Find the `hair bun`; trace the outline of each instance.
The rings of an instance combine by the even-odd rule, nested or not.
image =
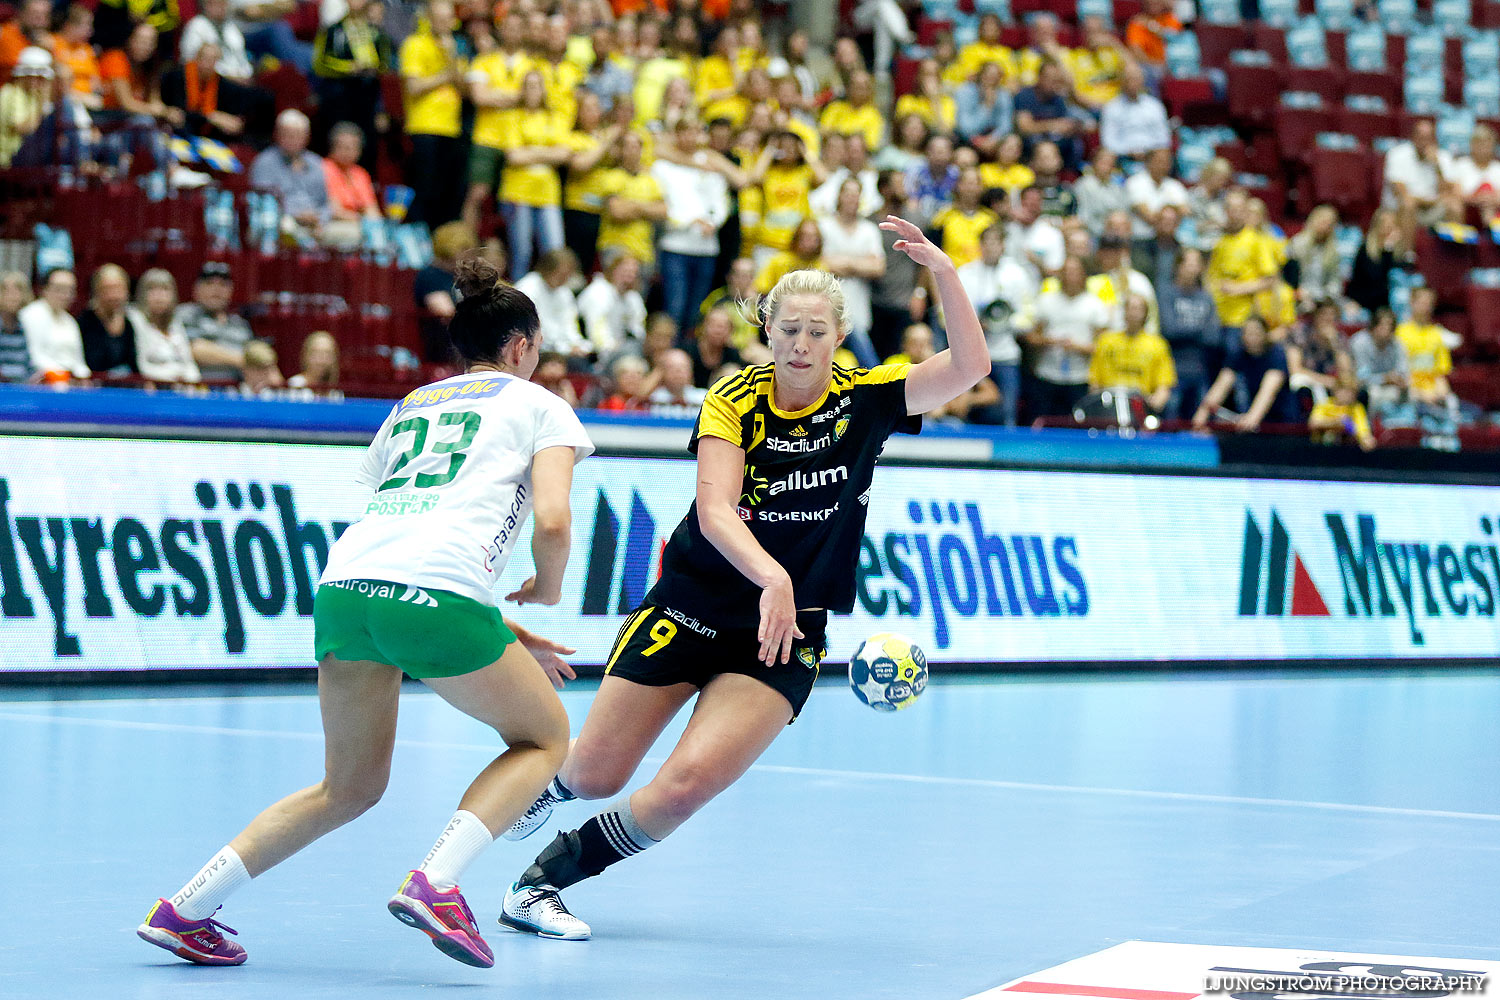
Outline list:
[[[497,265],[476,253],[459,260],[454,273],[454,285],[461,299],[484,295],[493,291],[503,280]]]

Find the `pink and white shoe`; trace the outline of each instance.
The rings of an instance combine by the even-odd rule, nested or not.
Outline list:
[[[235,930],[213,919],[193,921],[179,916],[170,902],[159,898],[137,931],[139,937],[192,963],[204,965],[242,965],[247,959],[246,949],[223,935],[238,934]]]
[[[438,949],[454,960],[476,967],[489,968],[494,965],[493,953],[478,931],[471,911],[459,890],[439,891],[432,887],[423,872],[412,870],[398,892],[388,903],[389,911],[404,923],[427,934]]]

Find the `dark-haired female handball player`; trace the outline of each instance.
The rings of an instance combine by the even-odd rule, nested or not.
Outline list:
[[[681,738],[651,782],[550,843],[506,894],[501,923],[547,937],[583,940],[591,929],[563,906],[559,891],[659,842],[742,775],[801,709],[818,674],[828,610],[851,611],[858,554],[876,458],[891,432],[920,429],[919,415],[970,390],[990,369],[982,328],[949,258],[913,224],[890,215],[880,226],[900,236],[894,246],[933,271],[945,311],[950,348],[921,363],[844,370],[831,360],[850,330],[838,279],[822,271],[802,270],[784,275],[762,302],[773,363],[749,368],[714,385],[701,409],[691,442],[698,464],[696,500],[664,549],[661,579],[621,628],[585,724],[557,778],[505,837],[519,840],[540,826],[558,802],[616,796],[670,720],[696,693],[697,703]]]
[[[177,892],[155,902],[137,934],[195,964],[236,965],[247,952],[224,934],[236,932],[211,918],[231,892],[371,807],[381,798],[389,780],[402,670],[424,682],[458,710],[493,727],[508,747],[471,784],[425,861],[407,875],[388,907],[403,922],[428,934],[440,951],[466,964],[488,968],[495,962],[457,885],[465,868],[541,794],[566,756],[569,720],[551,685],[572,673],[556,654],[571,651],[529,635],[504,620],[492,596],[527,513],[533,513],[535,574],[507,598],[518,603],[557,603],[570,545],[570,491],[574,464],[593,450],[589,438],[566,402],[528,380],[538,361],[540,321],[532,301],[505,283],[493,265],[477,259],[461,263],[455,278],[461,297],[448,330],[467,372],[409,393],[392,411],[372,443],[354,480],[374,493],[363,516],[333,546],[316,595],[313,613],[326,772],[322,781],[286,797],[261,813]],[[482,559],[476,557],[476,539],[488,540]]]

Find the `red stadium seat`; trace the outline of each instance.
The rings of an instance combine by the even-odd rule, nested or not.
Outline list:
[[[1388,112],[1364,112],[1342,107],[1335,110],[1335,128],[1339,131],[1352,135],[1368,145],[1373,145],[1374,138],[1399,135],[1399,126],[1396,116]]]
[[[1262,23],[1257,23],[1251,27],[1251,47],[1265,53],[1279,67],[1285,67],[1288,62],[1288,54],[1285,39],[1285,33],[1283,29]]]
[[[1162,89],[1162,99],[1172,117],[1181,118],[1187,115],[1194,109],[1217,104],[1210,81],[1203,77],[1183,78],[1168,77],[1163,80]]]
[[[1476,345],[1485,345],[1492,348],[1500,346],[1500,288],[1483,287],[1470,284],[1466,286],[1465,302],[1471,326],[1472,338]]]
[[[1232,118],[1242,123],[1261,125],[1269,123],[1278,109],[1279,96],[1282,91],[1282,80],[1280,71],[1275,66],[1248,66],[1231,64],[1227,69],[1229,110]]]
[[[1345,74],[1346,93],[1352,95],[1356,94],[1378,96],[1385,100],[1390,108],[1400,107],[1403,98],[1401,78],[1398,73],[1388,71],[1382,73],[1351,71]]]
[[[1315,147],[1310,151],[1308,159],[1312,178],[1313,200],[1318,203],[1332,203],[1346,216],[1362,212],[1373,200],[1369,184],[1372,172],[1370,164],[1373,154],[1363,147],[1352,150]]]
[[[1200,22],[1193,28],[1199,41],[1201,65],[1208,68],[1223,68],[1228,65],[1229,55],[1232,51],[1244,48],[1249,44],[1248,31],[1242,26],[1215,25]]]
[[[1500,404],[1500,393],[1497,393],[1496,373],[1493,367],[1488,365],[1461,365],[1455,367],[1448,377],[1450,387],[1459,398],[1488,410]]]
[[[925,47],[932,47],[940,35],[946,33],[951,33],[953,26],[951,21],[924,19],[920,23],[918,29],[918,44]]]
[[[1465,304],[1467,289],[1467,272],[1474,266],[1477,256],[1474,247],[1440,240],[1428,229],[1418,230],[1415,246],[1419,268],[1427,283],[1435,292],[1441,304],[1460,308]]]
[[[1325,108],[1290,108],[1282,106],[1277,110],[1274,121],[1277,145],[1283,160],[1300,160],[1313,146],[1318,133],[1333,130],[1333,113]]]
[[[1333,68],[1312,69],[1288,66],[1286,78],[1286,90],[1291,91],[1299,91],[1316,93],[1323,98],[1326,106],[1332,107],[1342,102],[1347,84],[1344,72]]]
[[[1113,15],[1114,23],[1123,36],[1124,26],[1128,24],[1131,19],[1142,12],[1143,8],[1142,0],[1114,0],[1113,7]]]

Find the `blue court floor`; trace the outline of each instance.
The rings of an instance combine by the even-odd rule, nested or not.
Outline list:
[[[372,812],[252,883],[222,913],[251,953],[240,969],[193,968],[137,940],[133,930],[156,895],[170,893],[265,804],[321,775],[318,706],[305,688],[273,696],[253,687],[204,695],[144,688],[113,699],[50,701],[0,689],[0,841],[11,901],[0,929],[0,998],[239,998],[474,996],[541,998],[961,999],[1009,980],[1129,939],[1480,958],[1500,956],[1500,673],[1032,677],[939,680],[912,710],[886,717],[862,707],[841,683],[820,685],[805,713],[749,775],[666,843],[565,894],[597,936],[588,943],[547,942],[504,932],[495,922],[504,886],[551,836],[497,845],[469,872],[464,888],[498,956],[489,972],[454,964],[387,914],[383,902],[430,846],[465,784],[494,753],[494,737],[417,687],[404,695],[392,791]],[[576,684],[563,697],[577,729],[592,696],[592,685]],[[589,811],[575,803],[557,817],[575,827]]]

